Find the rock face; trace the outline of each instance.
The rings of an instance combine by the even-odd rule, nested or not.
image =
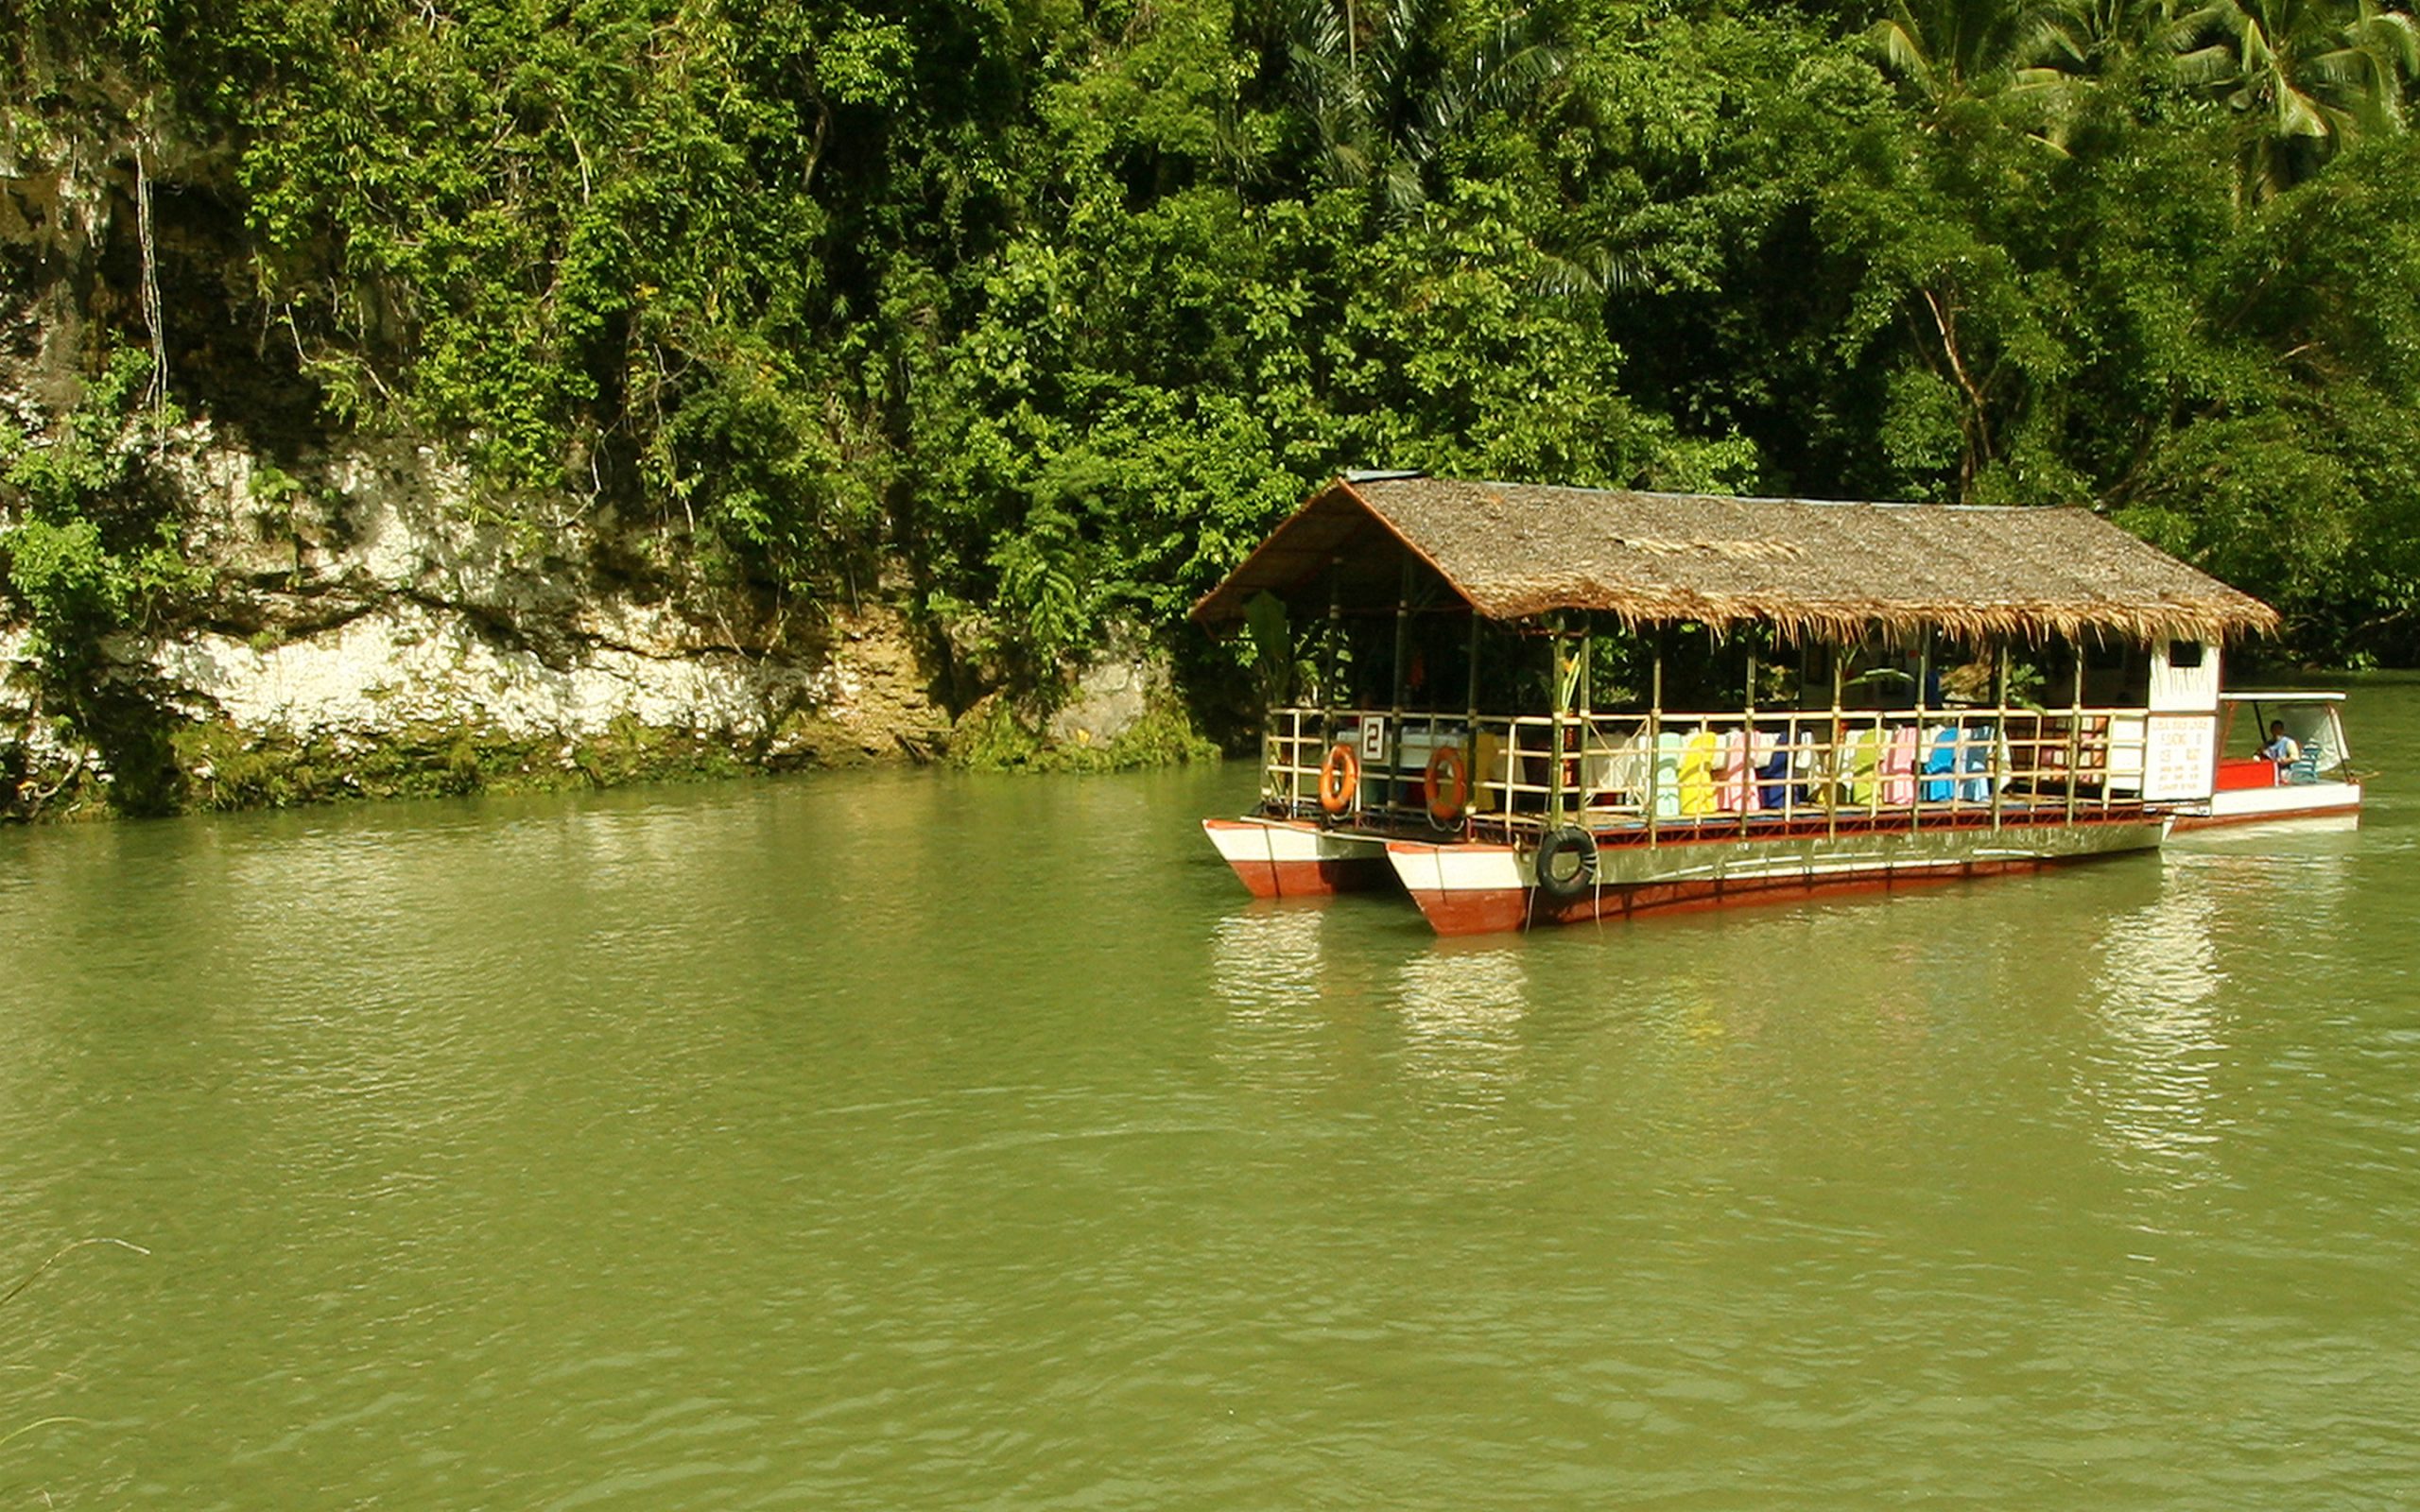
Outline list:
[[[902,617],[882,607],[830,618],[751,587],[702,585],[670,559],[665,533],[623,528],[608,507],[582,512],[575,496],[551,519],[481,517],[465,471],[428,447],[372,444],[276,467],[193,421],[150,466],[179,495],[188,554],[213,582],[204,611],[162,635],[117,638],[104,646],[127,682],[144,687],[168,722],[215,729],[258,749],[333,742],[347,752],[450,729],[483,741],[575,750],[584,742],[638,730],[677,734],[691,747],[717,747],[742,767],[923,758],[942,747],[949,723]],[[30,696],[32,660],[22,627],[0,626],[0,664],[14,694],[0,694],[0,752],[22,785],[76,761]],[[105,772],[98,751],[81,758]]]
[[[1044,734],[1050,743],[1061,747],[1101,747],[1116,743],[1155,710],[1167,706],[1173,692],[1167,656],[1129,634],[1117,637],[1078,675],[1070,698],[1046,720]]]
[[[637,559],[609,516],[552,521],[535,541],[525,528],[460,524],[475,515],[460,471],[423,448],[404,456],[357,454],[331,459],[322,490],[299,490],[283,475],[266,502],[244,454],[199,451],[196,523],[215,565],[242,580],[261,627],[245,635],[203,628],[149,646],[147,658],[191,715],[292,733],[335,730],[372,734],[431,719],[463,719],[508,735],[591,736],[625,720],[762,745],[794,715],[811,713],[856,735],[864,753],[895,750],[898,737],[926,738],[948,723],[925,695],[898,617],[877,610],[829,624],[771,613],[747,594],[688,592]]]
[[[245,269],[254,253],[225,156],[136,123],[131,96],[101,88],[78,129],[0,133],[0,466],[95,446],[76,417],[107,413],[119,434],[103,468],[70,481],[118,522],[116,550],[164,519],[196,581],[147,595],[175,601],[167,615],[61,655],[44,654],[11,605],[62,603],[0,581],[0,817],[299,801],[351,793],[405,793],[925,758],[945,748],[961,709],[1008,707],[1005,674],[886,604],[880,588],[843,613],[706,569],[678,507],[568,490],[544,498],[493,498],[446,447],[331,434],[325,395],[295,345],[287,356]],[[1165,658],[1124,646],[1073,675],[1076,696],[1051,718],[1054,690],[1025,690],[999,722],[1003,765],[1061,745],[1089,761],[1147,760],[1171,741],[1146,715],[1169,692]],[[156,441],[138,439],[124,390],[96,409],[87,404],[128,357],[141,357]],[[15,477],[0,485],[0,570],[16,570],[9,541],[33,494]],[[180,185],[154,227],[149,178]],[[1144,738],[1109,751],[1142,721]]]

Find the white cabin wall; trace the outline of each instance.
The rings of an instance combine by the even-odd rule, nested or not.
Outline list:
[[[2221,651],[2217,643],[2161,640],[2151,647],[2147,718],[2143,723],[2140,747],[2125,782],[2113,775],[2114,790],[2136,793],[2149,801],[2206,800],[2214,785]],[[2186,665],[2173,654],[2182,646],[2198,650]]]
[[[2149,710],[2165,713],[2215,713],[2221,681],[2221,648],[2215,643],[2180,643],[2164,640],[2154,644],[2151,651]],[[2180,666],[2171,659],[2172,648],[2180,644],[2199,644],[2201,651],[2199,665]]]

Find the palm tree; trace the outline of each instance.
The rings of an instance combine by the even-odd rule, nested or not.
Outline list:
[[[1888,16],[1870,26],[1865,35],[1888,70],[1907,82],[1936,115],[1959,100],[1987,92],[2041,60],[2052,49],[2046,33],[2065,10],[2049,5],[1998,0],[1893,0]]]
[[[1560,74],[1564,57],[1527,12],[1513,11],[1475,46],[1458,53],[1450,45],[1444,0],[1296,0],[1277,11],[1285,31],[1286,82],[1299,116],[1310,127],[1321,171],[1334,182],[1373,189],[1375,204],[1388,218],[1402,218],[1427,201],[1437,154],[1481,111],[1512,104]]]
[[[2410,14],[2383,9],[2375,0],[2209,0],[2176,19],[2170,32],[2184,80],[2206,90],[2242,116],[2246,131],[2241,150],[2242,187],[2256,203],[2313,175],[2334,154],[2364,136],[2387,135],[2404,129],[2404,87],[2420,70],[2420,27]]]
[[[2051,0],[2030,10],[2021,28],[2010,91],[2031,108],[2034,136],[2061,157],[2066,156],[2110,80],[2135,72],[2144,43],[2166,35],[2174,0]]]
[[[1890,14],[1864,33],[1884,67],[1910,89],[1935,129],[1948,127],[1962,105],[1987,102],[1993,120],[2020,129],[2061,156],[2106,63],[2144,32],[2144,16],[2157,8],[2160,0],[1893,0]]]

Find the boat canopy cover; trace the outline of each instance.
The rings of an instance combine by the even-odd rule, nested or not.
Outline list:
[[[1483,618],[1515,622],[1560,610],[1604,610],[1631,626],[1695,621],[1719,629],[1759,622],[1792,639],[1855,640],[1871,631],[1931,628],[1971,639],[2222,639],[2277,628],[2278,615],[2269,606],[2188,566],[2085,508],[1862,503],[1649,493],[1383,474],[1339,478],[1289,515],[1191,612],[1212,628],[1237,622],[1258,593],[1372,607],[1394,603],[1407,554]]]

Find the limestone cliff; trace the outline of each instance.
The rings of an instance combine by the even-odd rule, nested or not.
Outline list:
[[[748,585],[707,585],[673,558],[675,541],[659,530],[624,529],[610,507],[584,509],[570,496],[550,521],[482,519],[463,469],[428,445],[361,443],[268,462],[202,421],[177,425],[145,465],[151,482],[175,494],[186,557],[207,582],[192,611],[152,633],[127,630],[106,641],[103,678],[138,696],[160,715],[174,772],[139,774],[182,807],[384,792],[925,758],[945,747],[950,718],[902,615],[878,603],[828,614]],[[101,741],[60,730],[42,698],[36,656],[24,626],[0,626],[0,769],[14,779],[0,799],[19,812],[62,802],[105,806],[130,774]]]
[[[1171,689],[1166,654],[1129,637],[1081,667],[1011,669],[963,632],[984,610],[962,603],[951,630],[912,613],[915,590],[873,553],[844,584],[810,602],[708,543],[713,534],[622,465],[566,457],[563,488],[506,495],[466,465],[478,435],[405,435],[393,405],[360,428],[249,273],[258,258],[224,154],[135,124],[129,102],[110,96],[43,129],[0,129],[0,819],[275,804],[332,798],[583,783],[956,756],[1002,765],[1116,765],[1203,750]],[[359,357],[351,378],[379,387],[371,358]],[[892,560],[914,528],[891,520]]]

